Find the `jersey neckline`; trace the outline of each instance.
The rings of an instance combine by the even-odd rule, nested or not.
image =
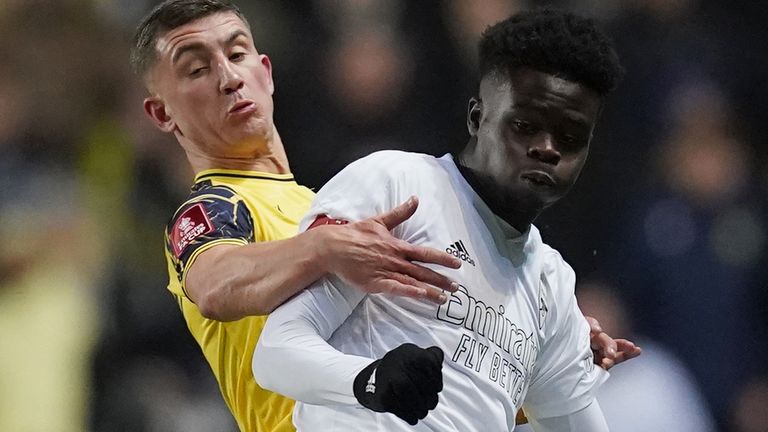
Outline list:
[[[215,177],[241,178],[246,179],[252,179],[267,180],[285,182],[291,182],[295,181],[294,177],[292,173],[281,174],[258,171],[254,171],[216,168],[217,169],[208,169],[200,172],[195,176],[194,183],[197,183],[203,180]]]
[[[463,186],[465,190],[471,195],[472,201],[481,214],[485,214],[495,220],[498,226],[507,242],[516,243],[526,243],[532,230],[533,224],[531,224],[525,232],[521,232],[515,228],[502,218],[494,213],[488,205],[467,181],[461,173],[452,154],[448,153],[437,159],[440,159],[449,162],[451,173]]]

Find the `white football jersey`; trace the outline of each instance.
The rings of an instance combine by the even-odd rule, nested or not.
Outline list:
[[[350,164],[317,193],[312,208],[300,226],[303,231],[320,215],[354,221],[385,212],[416,194],[420,203],[415,215],[394,230],[392,234],[413,244],[444,250],[463,260],[460,270],[437,269],[462,285],[443,305],[383,294],[367,295],[334,278],[324,278],[271,314],[254,357],[254,371],[264,355],[259,353],[262,344],[268,348],[266,363],[271,366],[267,386],[298,400],[293,419],[299,431],[506,431],[514,429],[515,414],[523,405],[529,418],[547,418],[571,414],[587,406],[608,374],[593,364],[588,324],[579,310],[574,296],[575,274],[558,252],[543,243],[535,226],[521,234],[494,214],[461,176],[452,158],[384,150]],[[436,409],[413,427],[390,413],[376,413],[360,406],[352,394],[351,380],[364,366],[407,341],[422,347],[439,346],[444,352],[443,374],[444,384]],[[327,342],[328,348],[316,341],[307,344],[294,335],[310,331]],[[292,334],[291,327],[301,328]]]

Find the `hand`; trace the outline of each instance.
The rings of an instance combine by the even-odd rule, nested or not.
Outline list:
[[[404,203],[387,212],[374,217],[357,222],[323,229],[328,236],[320,247],[326,248],[327,269],[347,283],[369,293],[384,293],[409,297],[427,299],[437,303],[443,303],[448,299],[444,291],[453,292],[458,289],[458,285],[447,277],[414,262],[431,263],[454,269],[461,267],[461,260],[443,251],[412,245],[391,235],[390,231],[411,217],[418,207],[418,199],[414,196]]]
[[[594,317],[585,316],[590,325],[590,338],[595,364],[596,364],[607,370],[616,365],[625,361],[636,357],[640,355],[642,350],[632,342],[626,339],[614,339],[604,332],[598,321]]]
[[[360,372],[354,380],[353,389],[355,397],[365,407],[377,412],[389,412],[404,420],[411,425],[426,417],[428,411],[434,409],[438,402],[438,393],[443,389],[442,371],[443,353],[441,349],[435,346],[423,349],[413,344],[405,343],[385,354],[383,358],[372,363]]]

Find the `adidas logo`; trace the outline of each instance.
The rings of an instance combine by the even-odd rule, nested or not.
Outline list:
[[[466,248],[461,240],[460,240],[450,245],[446,248],[446,252],[474,266],[475,266],[474,260],[470,257]]]

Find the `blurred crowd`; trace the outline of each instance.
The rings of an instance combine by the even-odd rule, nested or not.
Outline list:
[[[599,397],[613,431],[688,431],[761,432],[768,430],[768,156],[768,58],[759,41],[768,37],[768,10],[761,2],[701,0],[564,0],[560,1],[470,0],[244,0],[239,3],[250,20],[258,48],[271,56],[276,84],[275,117],[298,182],[316,189],[350,161],[379,149],[401,149],[440,155],[460,149],[467,142],[465,107],[476,88],[475,41],[484,28],[520,9],[547,4],[595,17],[614,39],[627,73],[623,83],[607,103],[584,171],[572,194],[536,221],[546,241],[561,251],[579,275],[577,290],[582,310],[597,317],[610,334],[635,339],[646,351],[640,358],[615,369]],[[211,374],[165,286],[167,281],[162,240],[164,225],[187,194],[193,176],[175,139],[156,131],[142,115],[143,88],[127,67],[130,38],[138,19],[156,3],[150,0],[1,0],[0,11],[0,265],[0,431],[235,431]]]

